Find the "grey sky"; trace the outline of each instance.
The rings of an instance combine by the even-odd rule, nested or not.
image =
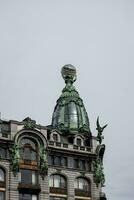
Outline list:
[[[89,117],[93,134],[96,135],[95,128],[96,119],[99,114],[102,123],[109,123],[109,127],[104,131],[106,147],[105,162],[106,186],[104,189],[109,200],[133,200],[134,196],[134,176],[133,172],[134,162],[134,149],[133,151],[134,139],[133,127],[134,121],[134,95],[133,91],[134,79],[134,0],[107,0],[103,1],[99,0],[39,0],[25,0],[21,1],[15,0],[11,0],[4,1],[0,0],[0,103],[0,109],[3,118],[21,120],[28,116],[34,119],[41,124],[46,125],[51,123],[51,118],[55,103],[60,94],[64,84],[60,74],[61,67],[65,64],[71,63],[77,68],[78,78],[75,84],[80,94],[84,101]]]

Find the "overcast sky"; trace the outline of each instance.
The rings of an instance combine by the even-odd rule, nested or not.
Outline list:
[[[106,186],[103,190],[107,193],[108,200],[134,200],[134,175],[133,171],[134,167],[134,127],[134,94],[133,90],[134,86],[134,1],[132,0],[69,0],[19,0],[6,0],[8,1],[0,0],[0,98],[0,109],[3,118],[21,121],[28,116],[35,120],[42,125],[46,125],[50,124],[53,110],[57,99],[61,93],[64,83],[60,73],[62,66],[69,63],[74,65],[77,69],[78,78],[75,85],[84,101],[89,117],[92,133],[96,136],[96,119],[99,114],[102,125],[108,122],[108,127],[104,130],[106,149],[105,160],[104,164],[106,177]]]

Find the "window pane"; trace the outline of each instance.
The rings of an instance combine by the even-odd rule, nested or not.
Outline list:
[[[22,193],[19,193],[19,200],[22,200]]]
[[[60,187],[63,188],[65,188],[66,187],[65,180],[62,176],[60,182]]]
[[[59,158],[61,157],[57,156],[55,157],[54,158],[54,165],[58,165],[59,167],[61,159]]]
[[[32,150],[31,151],[31,160],[36,160],[36,152]]]
[[[4,182],[4,172],[1,168],[0,171],[0,181]]]
[[[32,200],[37,200],[37,195],[32,195]]]
[[[21,169],[21,176],[20,174],[21,179],[21,183],[28,184],[37,184],[37,172],[36,171],[28,170],[23,169],[22,171]]]
[[[31,200],[30,195],[31,194],[25,194],[25,196],[24,200]]]
[[[5,159],[6,159],[6,149],[2,148],[0,148],[0,158]]]
[[[57,175],[55,175],[54,178],[54,187],[60,187],[60,177]]]
[[[63,157],[61,159],[61,165],[63,166],[67,166],[67,158]]]
[[[35,171],[32,171],[32,184],[36,184],[37,182],[37,175]]]
[[[77,145],[80,146],[81,146],[82,142],[81,139],[77,138]]]
[[[51,176],[49,180],[49,187],[54,187],[53,182],[53,176]]]
[[[85,160],[80,160],[79,163],[80,169],[85,170]]]
[[[31,170],[21,170],[21,182],[25,184],[30,184],[31,182]]]
[[[83,187],[83,179],[79,179],[79,189],[81,189],[82,191]]]
[[[79,160],[78,159],[74,159],[74,168],[79,168]]]
[[[57,134],[53,134],[53,139],[54,141],[58,141],[58,135]]]
[[[27,160],[31,160],[31,153],[30,148],[26,147],[24,150],[24,159]]]
[[[53,175],[50,177],[49,186],[51,187],[64,188],[66,187],[66,182],[65,178],[59,175]]]
[[[54,157],[51,155],[49,155],[48,158],[48,163],[49,165],[53,165],[54,164],[53,160],[54,162]]]
[[[5,193],[4,192],[0,192],[0,200],[4,200],[5,198]]]
[[[89,184],[87,180],[83,178],[78,178],[75,182],[75,188],[85,191],[89,191]]]

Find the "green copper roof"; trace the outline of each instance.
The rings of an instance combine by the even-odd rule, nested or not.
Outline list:
[[[83,101],[80,97],[79,94],[73,85],[76,79],[76,70],[74,66],[70,65],[66,65],[62,68],[61,72],[66,84],[62,91],[62,93],[58,100],[53,113],[52,122],[52,127],[61,131],[61,132],[70,133],[90,133],[89,122],[87,113],[83,103]]]

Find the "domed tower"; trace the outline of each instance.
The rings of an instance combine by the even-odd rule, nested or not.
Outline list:
[[[60,130],[62,133],[73,134],[79,133],[84,135],[88,135],[91,133],[90,130],[89,121],[88,117],[83,101],[80,97],[78,92],[74,86],[73,84],[76,80],[76,68],[72,65],[68,64],[68,65],[63,66],[61,72],[62,76],[65,81],[65,85],[66,84],[62,91],[62,93],[58,100],[53,113],[52,120],[52,128],[55,129]]]

